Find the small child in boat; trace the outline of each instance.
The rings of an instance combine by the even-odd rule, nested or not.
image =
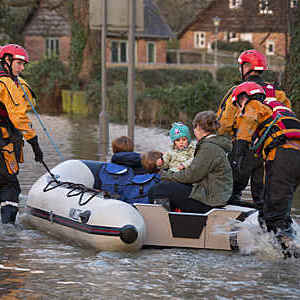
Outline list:
[[[127,136],[120,136],[112,141],[112,150],[113,154],[111,160],[112,163],[114,163],[127,166],[128,167],[132,168],[135,174],[142,174],[146,173],[146,171],[143,167],[141,163],[141,154],[134,152],[134,144],[131,138]]]
[[[157,162],[157,166],[161,169],[167,169],[171,171],[176,172],[186,168],[186,167],[190,165],[194,157],[195,147],[195,143],[191,142],[191,135],[188,127],[184,124],[180,122],[175,122],[177,123],[173,123],[172,127],[169,132],[169,134],[172,144],[171,149],[167,152],[165,152],[161,158]]]
[[[157,165],[157,161],[162,159],[163,155],[163,153],[162,152],[153,150],[154,151],[149,151],[142,154],[141,157],[141,161],[143,168],[149,172],[150,173],[158,173],[160,169]]]

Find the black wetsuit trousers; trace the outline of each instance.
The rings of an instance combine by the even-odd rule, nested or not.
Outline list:
[[[1,219],[2,223],[10,223],[15,224],[16,216],[18,211],[19,199],[19,195],[21,191],[19,182],[16,175],[7,174],[7,170],[5,166],[1,165],[2,161],[0,159],[0,195],[1,215]]]
[[[264,162],[262,158],[254,156],[253,152],[249,151],[247,152],[243,160],[242,165],[238,173],[237,169],[233,168],[233,188],[232,197],[238,199],[243,191],[247,186],[250,178],[251,193],[254,202],[259,208],[263,208],[264,186]]]
[[[266,172],[264,212],[264,217],[268,229],[276,232],[276,228],[287,229],[292,221],[290,216],[294,192],[300,183],[300,150],[280,148],[277,149],[275,160],[266,162]]]

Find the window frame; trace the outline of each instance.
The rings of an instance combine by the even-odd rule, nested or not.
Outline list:
[[[251,33],[240,33],[240,40],[243,41],[247,41],[251,43],[253,42],[253,34]]]
[[[206,32],[202,31],[195,31],[194,34],[194,48],[200,49],[204,49],[206,46]]]
[[[241,7],[242,5],[242,0],[229,0],[229,9],[236,9]]]
[[[297,8],[298,4],[298,1],[300,0],[290,0],[290,8]]]
[[[236,42],[240,39],[238,39],[238,34],[235,32],[229,32],[229,42]]]
[[[258,5],[259,10],[259,14],[262,15],[273,15],[273,11],[270,8],[270,0],[259,0],[259,7]]]
[[[275,55],[275,42],[272,40],[267,40],[266,43],[266,55]],[[274,50],[270,52],[269,49],[269,48],[271,45],[273,49]]]
[[[45,56],[48,58],[59,57],[60,55],[60,47],[59,38],[55,37],[46,37],[45,40]]]
[[[111,63],[120,64],[124,64],[128,63],[128,41],[126,40],[111,40],[110,43],[110,57]],[[114,53],[114,49],[118,50],[116,51],[118,52]],[[112,46],[116,43],[117,47]],[[117,59],[115,62],[115,54]],[[125,48],[121,48],[124,46],[125,44]],[[124,58],[124,53],[125,55],[125,61]],[[125,50],[125,54],[124,52],[121,52]]]
[[[155,64],[156,62],[156,43],[152,41],[150,41],[146,43],[146,60],[147,64]],[[152,45],[153,47],[153,61],[151,62],[149,58],[150,58],[149,56],[150,54],[149,49],[150,51],[149,47]]]

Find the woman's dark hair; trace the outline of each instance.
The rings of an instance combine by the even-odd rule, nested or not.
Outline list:
[[[193,128],[196,128],[198,124],[203,130],[204,130],[211,133],[216,133],[220,126],[220,124],[218,120],[217,119],[216,113],[212,111],[201,111],[203,112],[198,112],[194,118],[193,123]]]
[[[117,138],[112,141],[112,149],[113,153],[124,152],[133,152],[134,150],[134,145],[132,139],[126,136],[122,136]]]

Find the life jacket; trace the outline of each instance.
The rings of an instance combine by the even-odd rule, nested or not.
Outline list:
[[[5,106],[1,103],[0,106],[0,119],[3,119],[8,118],[8,113]],[[0,69],[0,77],[9,77],[7,73],[4,71]]]
[[[139,203],[149,203],[148,194],[149,189],[155,184],[159,182],[160,178],[159,174],[152,174],[148,173],[142,174],[135,174],[132,168],[123,165],[119,165],[114,163],[103,163],[99,172],[99,178],[100,184],[99,188],[104,191],[106,196],[109,197],[124,201],[130,204]]]
[[[272,115],[259,125],[255,133],[252,138],[251,148],[255,153],[260,154],[263,150],[266,156],[274,147],[285,144],[287,140],[300,139],[300,121],[296,117],[295,113],[289,108],[280,102],[276,100],[275,94],[275,90],[274,86],[270,84],[267,84],[263,86],[266,93],[266,97],[263,103],[272,109]]]

